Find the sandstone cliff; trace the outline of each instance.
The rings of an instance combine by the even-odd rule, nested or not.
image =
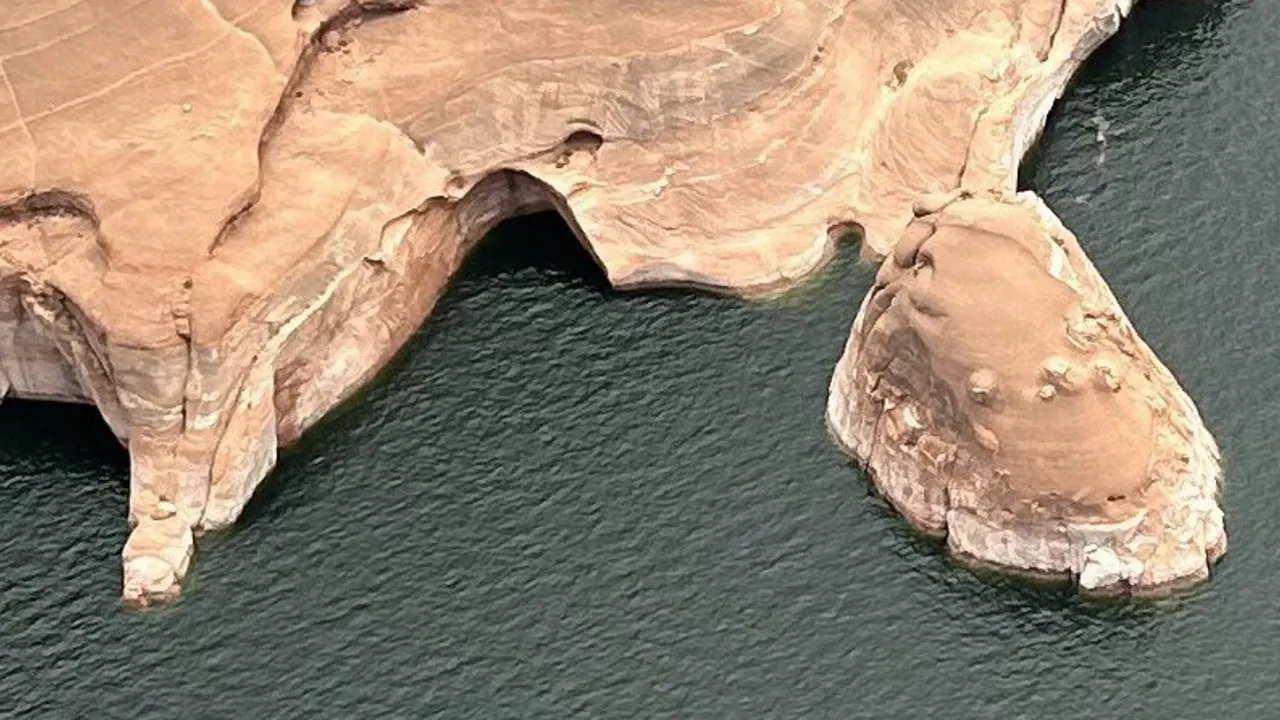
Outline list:
[[[174,597],[190,562],[194,535],[230,525],[275,461],[276,452],[376,373],[424,319],[472,243],[504,217],[557,208],[618,288],[684,284],[747,296],[782,291],[820,266],[837,240],[855,230],[870,257],[885,255],[912,221],[916,197],[960,188],[1006,195],[1013,190],[1016,165],[1072,71],[1118,25],[1131,0],[603,0],[587,4],[570,0],[319,0],[290,6],[279,0],[13,0],[0,5],[0,370],[0,395],[94,403],[131,453],[130,536],[124,551],[124,597],[135,605]]]

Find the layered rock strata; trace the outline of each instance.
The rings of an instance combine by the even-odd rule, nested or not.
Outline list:
[[[690,285],[741,296],[774,293],[793,285],[823,263],[840,236],[861,235],[868,256],[884,255],[911,222],[916,197],[960,188],[1011,191],[1018,161],[1075,66],[1118,26],[1130,0],[601,0],[587,5],[573,0],[318,0],[294,6],[275,0],[16,0],[0,4],[0,371],[0,395],[94,403],[131,453],[130,536],[124,555],[124,600],[140,605],[176,596],[198,534],[232,524],[285,445],[376,373],[423,321],[472,244],[498,221],[525,212],[558,209],[616,286]]]
[[[1220,474],[1217,448],[1186,393],[1136,333],[1076,240],[1035,196],[971,198],[963,195],[919,202],[918,213],[884,263],[857,317],[850,341],[833,377],[827,420],[840,443],[867,466],[876,486],[917,529],[946,536],[948,549],[964,558],[999,567],[1075,578],[1083,589],[1101,593],[1157,593],[1208,578],[1209,567],[1226,549],[1223,515],[1217,504]]]

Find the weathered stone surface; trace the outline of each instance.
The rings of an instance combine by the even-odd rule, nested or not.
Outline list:
[[[125,602],[138,607],[175,599],[180,593],[180,580],[186,575],[193,552],[193,538],[190,525],[176,514],[176,506],[163,500],[158,506],[154,516],[142,519],[133,530],[122,553],[124,567],[123,596]]]
[[[868,467],[877,487],[914,525],[927,532],[945,534],[950,550],[964,557],[1005,568],[1075,577],[1085,591],[1153,593],[1204,579],[1227,544],[1218,501],[1220,473],[1217,448],[1186,393],[1135,332],[1076,240],[1034,196],[962,198],[914,221],[878,273],[832,381],[827,419],[838,440]]]
[[[177,523],[197,533],[230,525],[285,445],[372,376],[422,322],[473,242],[504,217],[547,209],[561,212],[616,286],[689,285],[740,295],[772,294],[793,285],[824,262],[838,238],[859,229],[869,257],[887,253],[918,211],[943,206],[962,189],[1012,191],[1017,164],[1073,69],[1117,27],[1131,0],[601,0],[586,5],[576,0],[319,0],[292,6],[277,0],[13,0],[0,4],[0,366],[0,385],[8,395],[95,403],[132,455],[129,519],[136,527],[126,555],[126,598],[135,603],[171,597],[185,572],[190,540]],[[993,426],[989,442],[1007,442]]]

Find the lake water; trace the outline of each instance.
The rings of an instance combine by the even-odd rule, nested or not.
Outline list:
[[[0,405],[0,717],[520,718],[1263,718],[1280,702],[1280,574],[1277,570],[1280,360],[1280,202],[1280,2],[1165,0],[1147,2],[1070,89],[1024,176],[1075,230],[1149,342],[1180,377],[1224,447],[1231,550],[1207,587],[1157,603],[1089,603],[1065,591],[973,576],[907,530],[828,441],[822,421],[827,381],[872,274],[850,248],[810,283],[774,302],[750,303],[685,293],[614,294],[556,220],[542,217],[510,225],[475,255],[434,316],[384,377],[290,451],[236,530],[203,541],[184,601],[160,612],[131,615],[118,605],[119,551],[125,537],[126,459],[91,409],[18,403]],[[1107,121],[1104,158],[1093,119]]]

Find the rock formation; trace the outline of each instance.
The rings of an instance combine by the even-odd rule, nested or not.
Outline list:
[[[1082,589],[1100,592],[1156,593],[1207,578],[1210,564],[1226,550],[1222,513],[1216,503],[1220,473],[1217,448],[1189,398],[1136,333],[1075,239],[1036,197],[978,198],[955,196],[921,199],[918,214],[883,264],[855,322],[851,339],[833,378],[827,418],[839,441],[868,466],[877,487],[918,529],[946,535],[948,547],[961,557],[1006,568],[1077,578]]]
[[[505,217],[552,208],[561,213],[616,286],[690,285],[727,293],[755,296],[785,290],[822,264],[839,238],[859,234],[868,256],[884,256],[913,221],[916,198],[959,189],[1009,195],[1019,161],[1073,70],[1118,24],[1132,0],[597,0],[308,0],[11,0],[0,5],[0,366],[0,395],[94,403],[131,453],[130,536],[124,552],[124,600],[139,605],[176,596],[197,534],[231,525],[284,446],[378,371],[425,318],[472,243]],[[859,361],[847,357],[839,377],[855,377]],[[1008,444],[1007,427],[994,422],[990,432]],[[866,405],[852,392],[850,418]]]

